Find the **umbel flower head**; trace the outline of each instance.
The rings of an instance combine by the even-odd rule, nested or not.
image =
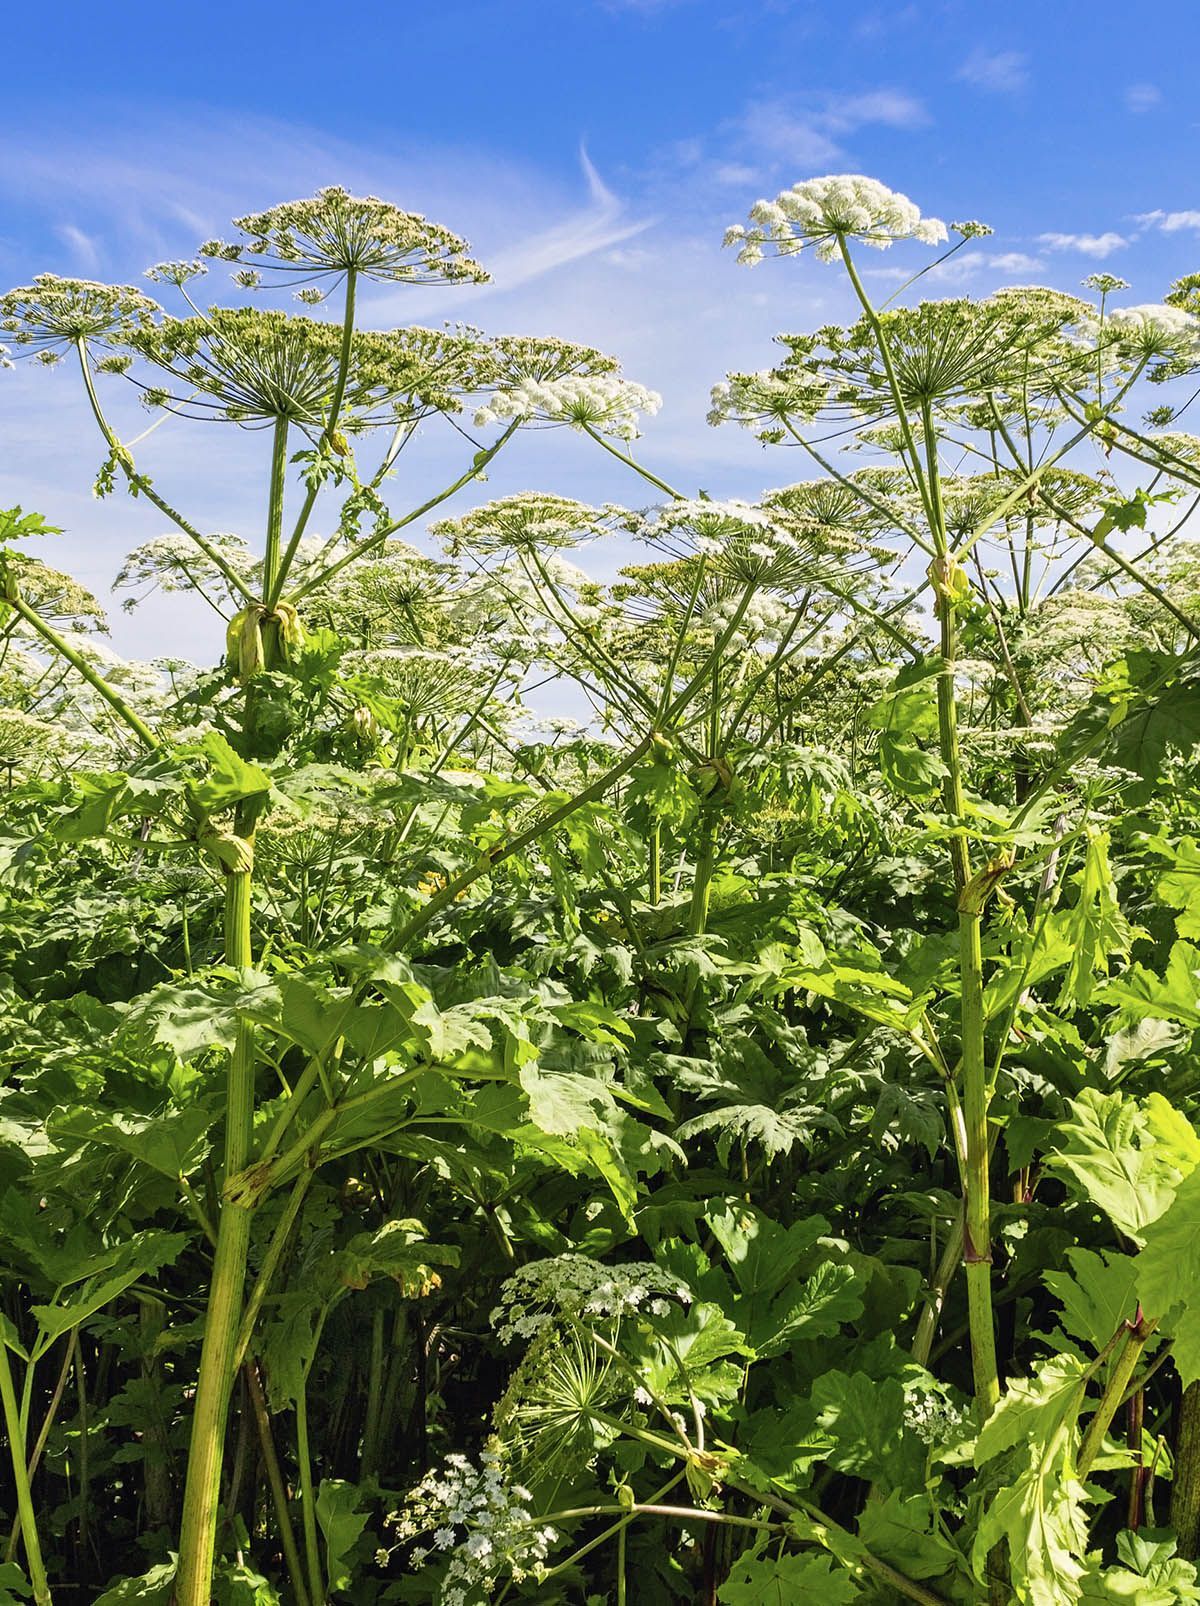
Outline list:
[[[889,347],[892,376],[882,361],[876,324],[865,317],[845,328],[829,325],[811,333],[776,337],[789,354],[770,374],[732,375],[714,390],[710,423],[731,419],[751,427],[765,440],[778,440],[784,428],[819,417],[884,421],[896,412],[894,385],[906,407],[918,413],[925,405],[935,411],[967,405],[1013,384],[1032,389],[1073,373],[1081,366],[1083,347],[1067,338],[1074,323],[1090,309],[1067,296],[1046,304],[1033,292],[1016,296],[994,296],[980,303],[961,298],[887,310],[878,317]]]
[[[177,385],[147,387],[145,401],[191,416],[216,417],[252,426],[283,417],[302,425],[319,426],[329,405],[339,366],[342,332],[340,326],[278,311],[253,308],[212,308],[206,317],[168,318],[131,336],[130,344],[145,358],[177,381]],[[419,329],[384,332],[356,331],[352,338],[343,427],[350,429],[381,418],[391,421],[434,408],[456,408],[455,389],[470,383],[468,353],[459,337]]]
[[[1145,304],[1135,306],[1110,309],[1106,321],[1106,332],[1137,357],[1165,362],[1176,373],[1184,371],[1200,359],[1200,319],[1179,305]]]
[[[542,380],[531,378],[520,379],[507,388],[498,389],[474,417],[479,428],[506,419],[526,420],[550,425],[563,423],[628,440],[637,437],[639,414],[655,414],[661,406],[661,395],[613,373],[595,374],[571,374]]]
[[[710,572],[719,583],[756,584],[786,596],[808,590],[829,575],[849,579],[851,548],[849,541],[829,542],[813,520],[796,513],[806,487],[796,486],[791,504],[779,491],[758,505],[735,500],[677,499],[645,511],[639,537],[672,559],[706,558]]]
[[[33,349],[43,361],[56,361],[61,350],[92,340],[115,346],[126,344],[132,336],[153,326],[160,308],[139,289],[42,273],[28,286],[15,288],[0,297],[0,329],[15,345]]]
[[[772,247],[777,255],[793,255],[811,246],[821,262],[837,257],[842,241],[853,239],[876,249],[885,249],[897,240],[912,239],[931,245],[947,240],[947,226],[938,219],[922,217],[919,209],[908,197],[862,175],[833,175],[807,180],[781,192],[774,200],[759,200],[750,210],[750,226],[735,225],[726,231],[724,244],[739,246],[738,261],[755,266]]]
[[[208,241],[200,247],[200,255],[233,262],[251,261],[255,268],[275,270],[293,281],[354,272],[365,277],[394,282],[484,282],[487,272],[469,256],[467,243],[448,229],[373,196],[355,197],[339,186],[323,188],[310,198],[288,202],[233,220],[247,238],[237,242]]]
[[[484,504],[457,519],[438,521],[430,526],[430,534],[445,543],[450,554],[456,556],[465,550],[481,555],[509,552],[527,552],[576,546],[586,540],[608,533],[611,527],[611,514],[571,499],[534,492],[522,492]]]

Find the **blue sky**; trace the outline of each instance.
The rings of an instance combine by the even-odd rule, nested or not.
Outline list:
[[[120,5],[107,12],[69,0],[42,14],[24,6],[6,28],[9,66],[0,114],[0,280],[13,285],[44,269],[126,280],[160,257],[190,255],[201,237],[226,231],[230,216],[337,181],[426,213],[467,235],[496,280],[484,291],[376,293],[366,316],[379,325],[463,317],[492,330],[555,333],[604,345],[667,401],[640,447],[647,461],[683,488],[746,496],[805,474],[801,463],[703,423],[708,388],[728,369],[767,365],[774,331],[811,327],[850,310],[836,270],[806,260],[739,269],[719,238],[756,197],[820,172],[868,172],[943,218],[983,218],[997,230],[927,293],[983,292],[1002,282],[1072,287],[1100,265],[1134,282],[1129,300],[1157,300],[1174,276],[1200,267],[1200,188],[1193,66],[1200,55],[1200,6],[1170,0],[1142,13],[1114,0],[817,4],[775,0],[410,0],[409,4]],[[130,546],[162,527],[144,507],[92,501],[88,489],[99,455],[68,374],[26,370],[0,376],[0,503],[37,507],[68,530],[51,557],[103,591]],[[262,439],[172,425],[155,435],[152,473],[207,529],[257,530]],[[496,469],[488,493],[531,486],[640,504],[643,490],[586,443],[549,431],[532,437]],[[118,646],[139,653],[215,651],[201,614],[176,602],[113,621]],[[413,502],[437,488],[453,443],[437,438],[412,476]],[[917,247],[866,259],[881,293]]]

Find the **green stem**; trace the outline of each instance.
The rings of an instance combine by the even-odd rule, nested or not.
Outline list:
[[[307,1398],[307,1375],[301,1383],[295,1409],[296,1413],[297,1444],[305,1553],[312,1606],[324,1606],[325,1594],[319,1551],[308,1427]]]
[[[1124,1342],[1113,1365],[1101,1398],[1083,1439],[1075,1467],[1080,1481],[1085,1481],[1102,1446],[1105,1435],[1121,1403],[1146,1344],[1157,1329],[1158,1321],[1145,1319],[1139,1310],[1136,1320],[1129,1324]]]
[[[721,812],[711,804],[704,808],[699,828],[699,840],[688,920],[688,931],[693,935],[702,935],[707,927],[711,897],[711,886],[717,860],[717,833]]]
[[[75,669],[147,747],[153,750],[159,746],[158,738],[116,691],[112,689],[87,660],[60,635],[31,605],[18,595],[7,600],[17,613],[59,654]]]
[[[372,1315],[370,1355],[359,1465],[359,1481],[364,1481],[375,1474],[379,1461],[379,1447],[382,1418],[384,1368],[384,1335],[385,1311],[376,1308]]]
[[[927,1366],[948,1290],[962,1257],[964,1237],[964,1219],[960,1209],[948,1235],[932,1281],[927,1291],[911,1349],[912,1359],[922,1366]]]
[[[963,1244],[976,1415],[982,1425],[1000,1398],[992,1297],[988,1112],[990,1098],[986,1059],[981,928],[983,908],[990,885],[986,880],[978,890],[972,881],[966,830],[965,794],[957,720],[955,668],[957,647],[955,600],[948,582],[950,565],[936,441],[929,405],[922,412],[926,474],[932,512],[932,532],[937,554],[932,571],[940,628],[941,667],[937,687],[940,754],[946,771],[944,798],[947,813],[957,826],[950,839],[950,855],[958,909],[959,968],[960,978],[962,1107],[965,1142]]]
[[[117,438],[100,407],[88,361],[85,343],[81,339],[76,346],[86,391],[93,415],[108,446],[113,453],[135,495],[143,495],[196,544],[215,566],[233,590],[249,603],[255,600],[246,584],[220,553],[195,526],[154,490],[150,480],[135,469],[131,455]]]
[[[289,423],[284,415],[275,419],[272,437],[272,451],[268,500],[268,510],[263,568],[262,589],[264,600],[272,598],[276,594],[280,563],[280,550],[287,463],[287,446]]]
[[[656,820],[652,827],[648,847],[648,902],[655,907],[661,902],[662,894],[661,886],[662,830],[661,822]]]
[[[331,442],[337,427],[347,384],[352,347],[355,312],[357,270],[352,267],[347,270],[346,289],[338,371],[322,438],[325,443]],[[264,590],[264,600],[268,608],[274,608],[285,583],[320,491],[320,481],[315,479],[308,488],[289,542],[280,562],[273,586]]]
[[[838,245],[849,279],[875,337],[894,405],[909,465],[931,526],[936,529],[939,521],[929,484],[924,473],[908,413],[893,362],[889,344],[880,318],[866,293],[855,267],[844,235],[838,235]]]
[[[257,1366],[251,1362],[245,1369],[250,1399],[257,1426],[263,1461],[276,1512],[280,1540],[296,1606],[311,1606],[290,1514],[287,1491],[282,1475],[271,1429],[268,1411]]]
[[[441,504],[480,475],[485,467],[514,434],[520,423],[519,419],[513,422],[490,447],[476,454],[469,468],[441,492],[407,514],[378,528],[369,536],[356,543],[340,559],[306,580],[286,599],[294,604],[313,591],[325,585],[335,575],[362,556],[380,546],[393,534],[414,522]]]
[[[288,1201],[273,1234],[249,1298],[246,1301],[236,1344],[233,1364],[235,1369],[242,1365],[253,1337],[254,1327],[264,1299],[276,1272],[314,1173],[310,1167],[297,1177]]]
[[[0,1334],[0,1396],[13,1475],[22,1539],[36,1606],[51,1606],[52,1598],[43,1562],[27,1465],[25,1429],[17,1402],[7,1343]]]
[[[614,446],[591,426],[585,423],[582,427],[585,433],[604,449],[655,487],[674,500],[684,500],[683,494],[676,490],[631,457]]]
[[[478,879],[545,834],[578,809],[602,796],[641,759],[651,746],[655,733],[651,732],[635,745],[623,759],[561,805],[505,844],[500,844],[488,851],[433,896],[401,929],[394,940],[394,947],[403,948]]]
[[[252,1217],[252,1211],[232,1201],[222,1202],[193,1415],[179,1547],[179,1566],[175,1588],[175,1606],[210,1606],[224,1443],[241,1318]],[[249,1159],[252,1139],[255,1054],[254,1027],[244,1019],[239,1025],[228,1068],[226,1100],[225,1176],[243,1171]],[[251,964],[251,871],[238,871],[226,876],[225,917],[225,961],[244,969]]]
[[[1170,1512],[1170,1523],[1176,1534],[1180,1555],[1187,1560],[1195,1560],[1200,1550],[1200,1382],[1193,1382],[1182,1393],[1175,1447],[1175,1463]]]

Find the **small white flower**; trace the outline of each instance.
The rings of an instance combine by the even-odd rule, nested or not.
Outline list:
[[[908,197],[862,175],[832,175],[800,182],[771,200],[758,200],[750,210],[751,227],[738,225],[726,231],[724,244],[739,246],[738,261],[753,266],[763,258],[765,246],[773,246],[779,255],[794,254],[812,245],[819,260],[830,261],[838,254],[842,240],[854,239],[874,249],[885,249],[897,240],[915,239],[930,246],[947,240],[946,225],[937,219],[924,217]],[[983,232],[985,226],[973,223],[957,226],[968,237]]]

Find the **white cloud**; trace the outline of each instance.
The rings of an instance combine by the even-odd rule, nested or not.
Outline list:
[[[720,162],[713,167],[711,176],[716,183],[724,185],[744,186],[755,182],[759,175],[757,169],[746,164],[734,162]]]
[[[488,265],[494,287],[508,291],[592,254],[606,250],[647,230],[653,219],[628,217],[625,204],[606,186],[584,148],[580,149],[580,161],[589,192],[589,205],[566,213],[561,219],[519,241],[519,243],[492,253]]]
[[[1023,88],[1028,81],[1027,58],[1024,53],[1012,50],[991,52],[981,47],[972,51],[957,73],[957,78],[985,91],[995,93],[1014,93]]]
[[[83,230],[71,224],[57,226],[55,232],[69,248],[78,263],[85,269],[94,270],[99,263],[100,254],[95,240]]]
[[[922,101],[904,91],[886,87],[856,94],[828,95],[813,101],[767,100],[753,104],[735,126],[740,140],[755,153],[791,164],[795,168],[820,168],[842,159],[842,138],[870,125],[909,130],[926,125],[931,119]]]
[[[1044,263],[1041,258],[1019,251],[997,252],[972,252],[962,251],[926,271],[916,283],[920,286],[937,283],[948,287],[964,286],[982,277],[1007,279],[1039,273],[1044,269]],[[882,282],[903,283],[913,278],[913,268],[885,267],[863,270],[867,276]]]
[[[1136,114],[1142,114],[1151,110],[1162,102],[1162,94],[1158,87],[1149,83],[1137,83],[1127,87],[1122,96],[1127,109]]]
[[[867,124],[876,124],[902,129],[910,129],[926,125],[930,122],[929,113],[922,102],[906,92],[887,88],[851,95],[830,97],[822,113],[829,126],[840,131],[851,132]]]
[[[1102,260],[1130,243],[1126,237],[1113,231],[1108,231],[1101,234],[1052,232],[1038,235],[1039,243],[1054,251],[1073,251],[1083,255]]]
[[[1169,211],[1158,209],[1137,215],[1136,220],[1143,228],[1155,228],[1165,233],[1174,233],[1189,230],[1200,230],[1200,210],[1192,209]]]

